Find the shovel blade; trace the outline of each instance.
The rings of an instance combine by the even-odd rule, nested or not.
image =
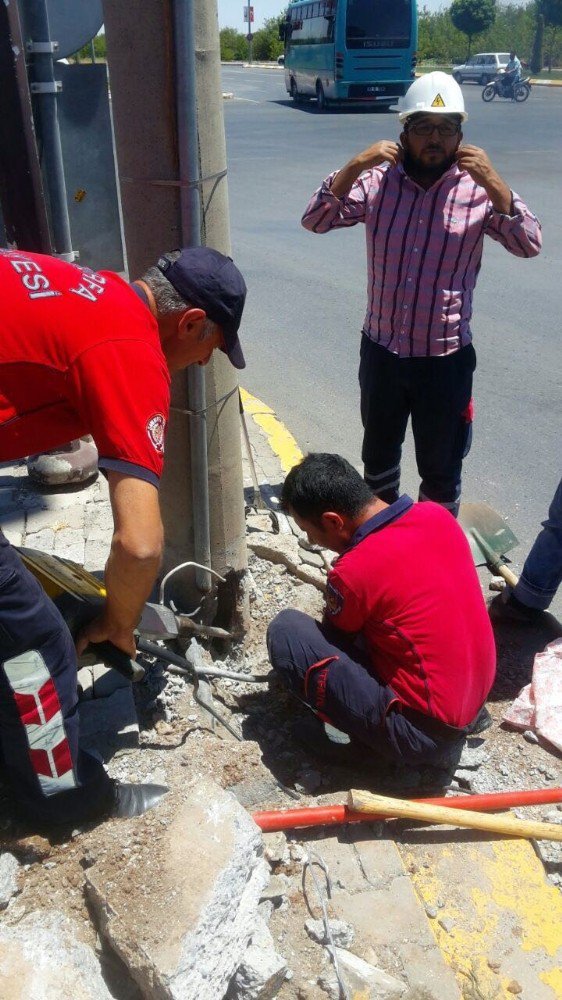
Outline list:
[[[483,539],[487,547],[498,557],[505,557],[507,553],[519,544],[517,538],[503,519],[495,510],[485,503],[466,503],[462,502],[460,508],[458,520],[469,542],[475,566],[487,565],[490,561],[488,556],[479,543],[479,538]]]

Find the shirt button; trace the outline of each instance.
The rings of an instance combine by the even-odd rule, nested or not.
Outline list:
[[[418,248],[416,247],[415,247],[413,252],[417,253],[418,252]]]
[[[410,276],[407,280],[409,281],[407,282],[411,282],[412,280],[412,279]]]

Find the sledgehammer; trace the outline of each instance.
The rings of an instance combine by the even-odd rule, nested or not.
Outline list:
[[[357,790],[351,790],[348,794],[348,804],[353,810],[387,817],[404,818],[431,824],[447,824],[511,836],[543,840],[562,841],[562,825],[517,819],[511,815],[485,815],[468,810],[460,810],[414,801],[396,799]]]

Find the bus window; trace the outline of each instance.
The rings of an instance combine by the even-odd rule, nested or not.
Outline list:
[[[364,44],[370,42],[395,46],[408,46],[410,42],[410,32],[412,15],[411,6],[411,0],[395,0],[391,3],[386,0],[373,0],[368,5],[362,0],[349,0],[347,11],[347,23],[346,27],[347,43],[349,47],[360,47]]]

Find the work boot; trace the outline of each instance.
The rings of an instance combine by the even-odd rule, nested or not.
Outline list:
[[[134,784],[115,782],[115,801],[109,818],[129,818],[141,815],[158,804],[169,790],[167,786],[152,784]]]
[[[485,731],[493,725],[493,719],[486,707],[484,705],[473,723],[470,727],[467,735],[474,736],[479,734]]]
[[[531,607],[518,600],[509,590],[505,590],[495,598],[492,601],[489,606],[489,612],[490,618],[494,621],[525,625],[533,625],[540,624],[545,618],[545,613],[543,610]]]
[[[44,487],[56,487],[73,484],[82,484],[98,475],[98,451],[91,438],[73,440],[68,444],[47,452],[33,455],[28,457],[27,462],[28,474],[33,481]]]

